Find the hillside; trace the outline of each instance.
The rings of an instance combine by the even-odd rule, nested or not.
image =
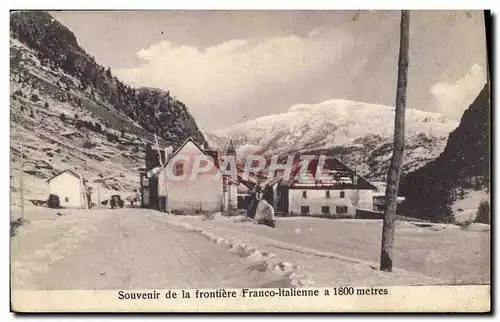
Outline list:
[[[322,153],[339,156],[346,163],[354,167],[367,178],[374,180],[380,180],[384,178],[392,152],[392,142],[394,118],[394,108],[386,106],[343,100],[333,100],[311,105],[302,104],[291,107],[286,113],[262,117],[224,129],[205,134],[210,144],[224,150],[228,137],[232,138],[238,148],[239,157],[252,153],[262,154],[266,156],[298,152],[315,154]],[[447,136],[458,124],[441,115],[408,108],[406,120],[406,150],[404,171],[409,172],[420,167],[438,156],[444,149]]]
[[[169,92],[148,88],[133,89],[112,76],[112,71],[101,66],[79,46],[73,33],[45,12],[16,12],[11,14],[10,65],[11,163],[11,182],[12,204],[18,204],[19,195],[20,143],[24,144],[24,191],[27,199],[43,199],[47,197],[45,180],[61,170],[77,168],[86,179],[105,178],[104,194],[119,191],[130,192],[139,186],[138,168],[143,164],[145,144],[153,143],[153,133],[159,134],[161,145],[178,145],[190,135],[201,144],[206,144],[205,139],[184,104],[171,96]]]
[[[487,84],[463,115],[459,125],[449,136],[445,149],[434,161],[402,178],[400,192],[407,197],[401,209],[412,216],[439,221],[448,221],[453,220],[452,204],[468,199],[476,200],[476,209],[481,198],[472,198],[479,193],[472,192],[483,190],[488,193],[479,195],[489,195],[490,171],[490,97],[489,84]],[[453,208],[460,208],[459,204],[454,206]]]

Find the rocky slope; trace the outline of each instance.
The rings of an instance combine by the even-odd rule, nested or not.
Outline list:
[[[445,149],[434,161],[402,178],[400,192],[407,198],[401,209],[412,216],[439,221],[453,221],[453,215],[451,207],[452,203],[465,197],[472,190],[484,190],[489,193],[490,171],[490,90],[487,83],[476,99],[464,113],[458,126],[449,136]]]
[[[262,154],[268,156],[275,154],[286,154],[295,152],[336,155],[349,165],[355,167],[366,177],[373,180],[380,180],[384,178],[392,152],[392,142],[394,118],[394,107],[342,100],[333,100],[311,105],[302,104],[291,107],[287,113],[266,116],[227,128],[205,134],[210,144],[224,150],[228,137],[232,138],[238,148],[239,157],[252,153]],[[458,124],[441,115],[412,109],[406,111],[406,150],[404,171],[409,172],[422,166],[435,158],[443,151],[447,136]]]
[[[112,75],[112,71],[101,66],[79,46],[73,33],[45,12],[11,12],[10,64],[11,158],[11,182],[12,204],[18,203],[19,193],[20,143],[23,142],[24,170],[24,192],[27,199],[46,199],[46,185],[44,181],[54,174],[65,169],[78,169],[86,179],[105,178],[104,188],[111,193],[118,191],[131,191],[139,186],[138,167],[142,166],[145,144],[154,142],[153,133],[159,134],[161,145],[177,145],[190,136],[201,144],[207,143],[184,104],[166,92],[156,89],[144,88],[134,89],[124,84]]]

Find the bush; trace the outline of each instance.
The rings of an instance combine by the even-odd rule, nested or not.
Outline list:
[[[94,126],[94,131],[98,133],[101,133],[102,131],[102,126],[98,123],[97,122]]]
[[[106,136],[109,142],[119,141],[117,140],[119,140],[118,136],[112,133],[108,132],[107,131]]]
[[[32,94],[30,98],[31,101],[36,102],[40,100],[40,99],[36,94]]]
[[[478,208],[477,214],[475,220],[476,223],[490,224],[490,205],[488,201],[481,201],[481,202]]]
[[[18,218],[17,220],[13,221],[10,222],[10,237],[12,237],[16,235],[19,227],[26,225],[28,222],[26,219],[22,218]]]
[[[49,107],[49,106],[48,102],[45,102],[44,106],[47,110]]]
[[[82,128],[85,124],[80,120],[77,119],[76,124],[75,122],[75,127],[78,129]]]
[[[83,144],[83,148],[88,149],[90,149],[96,146],[96,144],[91,142],[92,141],[86,140]]]
[[[472,220],[469,220],[462,222],[456,224],[461,227],[462,230],[467,230],[469,228],[473,221]]]
[[[63,122],[67,121],[66,120],[66,115],[63,113],[61,113],[59,117],[59,119]]]

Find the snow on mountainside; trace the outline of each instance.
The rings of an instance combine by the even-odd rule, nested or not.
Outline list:
[[[98,177],[105,180],[101,188],[101,200],[118,191],[131,193],[138,185],[138,168],[141,164],[139,151],[148,133],[135,122],[124,115],[112,112],[103,107],[96,107],[102,109],[100,115],[106,120],[118,122],[128,126],[128,131],[122,136],[120,131],[104,125],[102,118],[95,116],[90,105],[95,103],[87,99],[83,93],[75,89],[60,88],[63,79],[68,82],[79,83],[75,79],[61,71],[42,66],[34,51],[15,39],[10,39],[11,54],[20,58],[11,68],[11,99],[10,103],[11,123],[11,205],[19,205],[21,140],[23,144],[24,195],[27,200],[45,200],[49,194],[46,180],[55,174],[67,169],[76,169],[87,179],[91,181]],[[99,129],[90,130],[86,124],[98,125]],[[94,190],[93,201],[97,200]]]
[[[157,134],[161,145],[177,146],[190,136],[200,144],[205,144],[204,138],[185,105],[167,91],[147,88],[132,88],[113,76],[111,69],[101,66],[77,44],[75,35],[46,12],[38,11],[11,12],[10,19],[10,117],[11,205],[20,205],[21,141],[23,145],[23,193],[26,205],[37,204],[48,198],[47,179],[64,170],[77,170],[86,179],[90,181],[90,186],[96,191],[95,179],[101,179],[100,192],[101,200],[111,194],[132,195],[134,189],[139,188],[139,169],[144,166],[144,146],[155,142],[153,133]],[[94,193],[92,200],[97,201]]]
[[[223,150],[228,138],[232,138],[241,153],[240,157],[249,152],[262,154],[266,156],[273,154],[285,154],[297,152],[306,153],[325,153],[338,156],[349,165],[354,167],[369,179],[383,179],[392,153],[392,142],[394,118],[394,107],[344,100],[331,100],[316,104],[301,104],[293,106],[285,113],[261,117],[247,122],[205,134],[210,145]],[[449,120],[440,114],[411,109],[406,110],[406,154],[404,171],[409,172],[436,158],[444,149],[449,134],[459,123]]]

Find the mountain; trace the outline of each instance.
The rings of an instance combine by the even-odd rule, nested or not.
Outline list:
[[[355,168],[367,178],[373,180],[381,180],[385,176],[392,152],[394,113],[394,107],[344,100],[331,100],[316,104],[302,104],[293,106],[285,113],[266,116],[209,133],[204,133],[210,145],[223,149],[227,143],[228,137],[232,139],[237,147],[239,157],[252,153],[261,154],[267,157],[273,154],[286,154],[298,152],[316,154],[321,153],[338,156],[347,164]],[[409,172],[420,167],[436,158],[443,151],[448,134],[457,126],[456,122],[446,119],[443,115],[412,109],[406,109],[406,147],[404,172]]]
[[[113,76],[111,70],[97,64],[95,60],[78,45],[75,35],[46,12],[25,11],[10,13],[10,83],[11,95],[10,104],[11,126],[11,189],[14,205],[18,196],[21,140],[23,144],[25,194],[28,199],[46,198],[44,180],[61,170],[77,168],[86,179],[105,178],[104,187],[111,191],[131,191],[139,186],[138,168],[143,164],[145,144],[154,143],[153,133],[159,135],[162,146],[171,145],[175,147],[190,136],[200,144],[206,144],[204,137],[184,104],[169,93],[158,89],[146,88],[131,88]]]
[[[485,190],[489,193],[490,171],[490,134],[491,130],[490,123],[490,87],[487,83],[475,100],[464,113],[457,128],[450,134],[443,152],[432,162],[402,178],[400,186],[400,194],[407,197],[400,210],[412,216],[438,221],[452,221],[451,205],[456,201],[464,198],[464,194],[471,190]]]

